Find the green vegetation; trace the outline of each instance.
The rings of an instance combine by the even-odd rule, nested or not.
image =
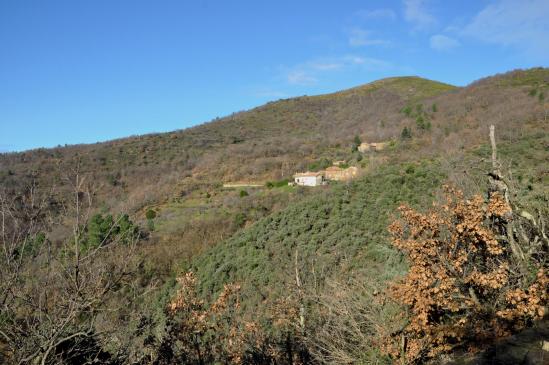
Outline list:
[[[359,136],[357,135],[356,134],[353,140],[352,151],[353,152],[354,152],[358,150],[358,148],[362,142]]]
[[[429,130],[431,129],[431,125],[430,121],[426,120],[424,116],[422,115],[418,115],[416,118],[416,124],[419,129],[424,130]]]
[[[311,171],[319,171],[324,170],[329,167],[332,166],[332,161],[326,158],[322,158],[318,160],[310,164],[309,163],[308,170]]]
[[[412,137],[411,129],[406,126],[402,129],[401,136],[401,138],[402,140],[411,139]]]
[[[126,244],[136,240],[139,233],[139,229],[129,218],[127,214],[120,215],[115,221],[112,215],[94,214],[90,220],[87,226],[85,239],[82,240],[82,245],[84,250],[88,250],[96,248],[100,246],[107,245],[116,240],[118,240]]]
[[[156,211],[152,210],[153,209],[148,209],[146,212],[146,218],[147,220],[151,220],[155,218],[156,218]]]
[[[535,86],[537,87],[542,85],[547,86],[549,83],[547,80],[549,80],[549,68],[532,68],[530,69],[513,71],[503,75],[493,77],[499,85],[504,86]]]
[[[14,257],[18,259],[24,258],[34,257],[39,254],[40,250],[44,244],[46,240],[46,235],[42,232],[38,232],[27,239],[26,243],[21,250],[17,249],[14,252]]]
[[[405,107],[401,109],[401,112],[408,117],[411,117],[412,115],[412,107],[409,105],[405,106]]]
[[[293,281],[293,255],[297,251],[304,268],[304,281],[313,284],[315,280],[320,281],[343,270],[353,270],[367,268],[373,272],[387,264],[387,260],[398,266],[399,259],[387,245],[387,227],[390,215],[400,202],[408,201],[415,205],[422,205],[433,193],[444,179],[436,163],[424,161],[412,171],[404,166],[395,166],[383,168],[377,173],[347,185],[335,185],[332,191],[313,196],[282,211],[269,216],[193,260],[192,266],[199,279],[202,294],[219,292],[225,283],[236,282],[242,285],[242,294],[248,299],[242,304],[253,312],[264,294],[272,292],[273,298],[279,297]],[[387,274],[380,272],[377,280],[387,279]],[[256,288],[263,288],[260,293]]]
[[[431,129],[431,125],[430,118],[429,114],[424,110],[423,104],[417,103],[413,109],[411,105],[408,105],[400,110],[403,114],[410,118],[414,118],[417,126],[419,130],[427,131]],[[406,139],[404,138],[409,138],[409,134],[410,130],[406,132],[404,130],[401,134],[401,138]],[[437,111],[437,107],[435,103],[432,106],[433,113]]]
[[[289,180],[287,179],[280,179],[282,180],[273,181],[269,181],[266,183],[266,187],[269,188],[279,188],[288,186]]]

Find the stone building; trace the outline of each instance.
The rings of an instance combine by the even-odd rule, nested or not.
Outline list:
[[[325,174],[323,170],[319,172],[312,172],[296,173],[294,176],[294,181],[296,185],[307,186],[317,186],[325,184]]]

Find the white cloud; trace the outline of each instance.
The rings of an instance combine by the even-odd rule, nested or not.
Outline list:
[[[372,37],[372,32],[370,31],[359,28],[353,28],[350,32],[349,41],[349,45],[355,47],[363,46],[382,45],[389,45],[390,43],[389,41],[381,39],[377,39]]]
[[[409,22],[414,24],[416,29],[423,29],[428,28],[436,24],[437,22],[436,18],[430,12],[426,5],[428,0],[403,0],[404,10],[404,18]]]
[[[534,54],[549,55],[549,1],[545,0],[500,0],[489,5],[477,14],[468,25],[465,26],[461,34],[465,36],[469,36],[488,43],[499,44],[505,46],[512,46]]]
[[[314,84],[318,82],[318,79],[313,76],[302,70],[291,70],[287,75],[287,79],[288,83],[296,85],[310,85]]]
[[[313,69],[321,71],[334,70],[342,68],[344,65],[340,63],[312,63],[311,66]]]
[[[365,10],[360,10],[355,13],[356,16],[360,18],[369,20],[372,19],[380,19],[395,20],[397,16],[395,12],[391,9],[383,8],[385,9]]]
[[[448,51],[460,46],[460,43],[456,40],[447,36],[439,34],[437,34],[430,37],[430,44],[431,48],[432,48],[439,51]]]
[[[294,85],[313,85],[319,82],[321,78],[329,73],[349,71],[353,69],[357,70],[376,71],[384,71],[393,68],[392,64],[386,61],[374,58],[355,55],[346,55],[337,57],[322,58],[303,63],[290,68],[283,69],[285,78],[288,83]]]
[[[393,67],[393,65],[386,61],[374,58],[350,55],[343,58],[347,64],[352,65],[357,65],[366,70],[371,71],[381,71],[386,70]]]

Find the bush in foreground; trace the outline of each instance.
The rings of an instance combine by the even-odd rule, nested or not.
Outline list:
[[[405,205],[398,208],[402,217],[390,226],[394,246],[405,253],[410,263],[410,270],[402,280],[393,284],[389,291],[394,300],[409,310],[409,320],[402,330],[394,333],[386,338],[383,350],[393,357],[403,359],[409,364],[460,348],[476,351],[500,338],[508,336],[529,325],[535,320],[543,318],[548,301],[549,278],[547,274],[545,245],[540,240],[544,233],[535,230],[544,227],[516,214],[503,196],[497,192],[493,192],[486,202],[480,195],[466,200],[460,191],[446,187],[446,203],[435,206],[430,213],[422,214]],[[516,237],[518,231],[524,237]],[[510,228],[513,221],[515,229]]]

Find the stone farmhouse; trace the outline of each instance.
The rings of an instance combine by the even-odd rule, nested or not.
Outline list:
[[[344,169],[338,166],[332,166],[323,171],[298,173],[294,175],[294,183],[292,184],[303,186],[318,186],[326,184],[327,180],[336,181],[347,181],[352,179],[358,176],[359,169],[353,166],[348,168]]]
[[[294,175],[294,181],[296,185],[305,186],[319,186],[325,184],[326,180],[325,179],[325,171],[320,171],[318,172],[310,172],[298,173]]]

